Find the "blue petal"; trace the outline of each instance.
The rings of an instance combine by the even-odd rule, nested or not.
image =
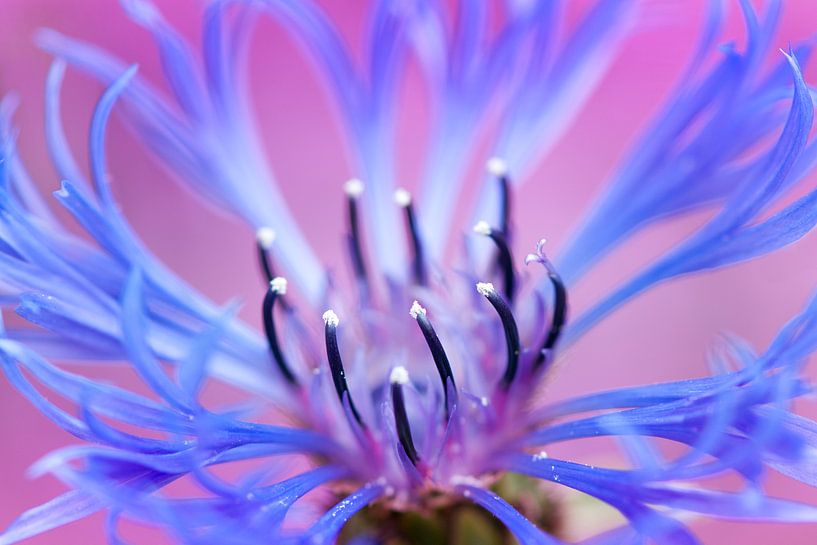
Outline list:
[[[306,533],[303,537],[298,539],[299,543],[314,545],[328,545],[334,542],[345,523],[356,513],[367,506],[385,492],[383,486],[371,483],[364,486],[342,500],[321,517]]]
[[[544,533],[503,499],[494,493],[479,487],[471,485],[462,484],[457,487],[465,497],[487,510],[505,524],[522,545],[557,545],[563,542]]]
[[[122,298],[122,328],[123,342],[130,359],[139,374],[155,392],[171,405],[184,412],[189,412],[191,408],[191,400],[166,374],[145,341],[146,324],[145,313],[142,291],[142,272],[136,268],[131,274],[126,284]]]
[[[152,33],[159,48],[164,72],[179,104],[184,110],[187,115],[193,119],[203,119],[207,113],[206,101],[203,91],[204,86],[201,72],[197,69],[193,55],[183,38],[169,26],[153,3],[147,0],[120,0],[128,15],[136,22],[142,25]]]
[[[10,545],[88,516],[104,508],[104,502],[83,491],[72,490],[22,514],[0,534],[0,545]]]
[[[807,206],[813,202],[807,198],[780,214],[797,214],[801,223],[789,230],[781,229],[779,216],[764,227],[757,227],[757,233],[763,233],[765,245],[752,246],[742,235],[749,228],[745,225],[768,207],[786,186],[786,180],[806,144],[813,117],[813,105],[796,60],[788,56],[795,83],[793,100],[788,119],[779,139],[763,162],[763,168],[757,176],[746,180],[737,188],[717,215],[686,241],[620,287],[578,318],[566,331],[566,342],[571,342],[620,305],[657,283],[680,275],[732,264],[733,260],[772,251],[802,235],[812,219]],[[738,246],[718,260],[722,244],[729,248],[735,238]]]

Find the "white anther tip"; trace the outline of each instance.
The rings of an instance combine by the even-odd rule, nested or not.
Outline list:
[[[350,197],[359,197],[363,193],[364,189],[364,185],[361,180],[356,178],[352,178],[345,183],[343,188],[345,193]]]
[[[403,385],[408,384],[409,380],[409,374],[405,367],[399,366],[392,369],[390,376],[390,384],[396,384]]]
[[[486,170],[491,174],[497,177],[507,176],[508,171],[508,167],[506,162],[502,159],[498,157],[491,157],[486,163]]]
[[[406,207],[410,205],[412,200],[411,194],[404,188],[400,188],[395,191],[394,196],[394,200],[398,205],[402,207]]]
[[[271,280],[270,285],[271,290],[276,293],[281,294],[281,295],[286,294],[287,288],[287,282],[286,278],[282,277],[276,277]]]
[[[476,284],[476,288],[479,293],[484,296],[488,296],[495,293],[495,289],[492,283],[480,282]]]
[[[256,232],[256,239],[259,245],[265,250],[269,250],[272,246],[276,238],[276,232],[272,229],[268,227],[260,227]]]
[[[426,315],[426,309],[420,305],[418,301],[415,300],[412,304],[409,313],[412,318],[417,319],[419,315]]]
[[[326,325],[333,326],[337,326],[339,323],[339,319],[336,313],[331,309],[324,312],[322,317]]]
[[[492,228],[488,222],[484,220],[480,220],[474,225],[473,230],[474,233],[485,236],[489,236],[492,232]]]

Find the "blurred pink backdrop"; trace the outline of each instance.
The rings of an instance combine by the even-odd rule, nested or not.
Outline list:
[[[812,234],[796,245],[752,263],[659,286],[633,302],[596,328],[568,356],[548,393],[560,397],[619,386],[697,376],[707,372],[705,353],[721,330],[745,337],[762,350],[780,326],[798,311],[817,285],[817,235]],[[628,41],[619,58],[574,124],[517,197],[518,243],[526,249],[542,236],[547,236],[551,250],[556,253],[609,173],[671,87],[689,55],[701,22],[703,1],[646,3],[663,16]],[[263,23],[254,43],[252,76],[258,114],[274,170],[309,239],[334,263],[341,267],[342,182],[352,174],[331,105],[301,54],[275,25]],[[260,279],[256,270],[252,233],[237,221],[214,212],[172,183],[115,120],[110,135],[109,164],[123,210],[149,246],[181,275],[219,303],[237,295],[247,302],[243,317],[256,326]],[[159,66],[148,34],[127,20],[116,2],[109,0],[1,0],[0,5],[0,92],[16,91],[23,100],[17,116],[21,154],[44,192],[56,190],[59,181],[48,161],[43,138],[43,84],[50,58],[32,45],[33,31],[44,26],[101,44],[127,60],[140,63],[140,73],[159,82]],[[0,379],[0,527],[5,527],[18,513],[59,493],[62,487],[49,477],[30,482],[24,475],[27,467],[45,453],[72,440],[32,409],[4,380]],[[705,214],[649,229],[601,264],[571,295],[574,313],[699,224]],[[792,545],[812,545],[817,542],[817,527],[703,522],[695,526],[704,543],[717,545],[733,541],[749,544],[786,543]],[[83,159],[90,110],[102,90],[99,85],[69,71],[64,92],[64,121],[75,150]],[[817,6],[813,0],[786,1],[782,27],[775,44],[781,48],[817,32]],[[105,543],[100,515],[34,539],[30,543]],[[423,129],[424,99],[421,94],[406,102],[402,136],[406,148],[405,175],[409,179],[421,154],[411,135]],[[355,45],[363,25],[363,2],[328,0],[321,2]],[[175,0],[163,6],[164,14],[193,40],[199,39],[200,0]],[[816,491],[772,478],[771,487],[817,504]],[[743,33],[734,1],[730,13],[729,35],[740,41]],[[136,529],[128,535],[161,543],[154,532]],[[817,417],[814,400],[799,402],[801,412]],[[807,69],[807,82],[817,82],[817,69]]]

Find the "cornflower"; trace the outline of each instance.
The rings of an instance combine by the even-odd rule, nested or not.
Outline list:
[[[170,96],[139,77],[136,69],[95,46],[44,30],[37,41],[55,56],[46,84],[47,144],[63,183],[53,196],[86,233],[72,234],[50,213],[15,151],[12,96],[4,99],[0,121],[0,302],[32,325],[0,327],[0,363],[7,379],[39,410],[85,444],[56,451],[33,465],[32,475],[53,474],[71,490],[24,513],[0,535],[0,545],[13,543],[105,509],[111,543],[121,543],[118,524],[122,517],[162,526],[177,542],[194,544],[469,543],[478,537],[487,543],[563,544],[559,504],[541,483],[547,481],[579,491],[617,509],[624,522],[584,544],[699,543],[685,523],[687,515],[817,524],[817,507],[767,495],[762,480],[771,471],[817,486],[817,424],[790,411],[791,402],[811,391],[801,371],[817,345],[817,298],[785,325],[763,353],[756,353],[739,339],[729,337],[713,355],[711,377],[625,388],[551,402],[541,389],[562,354],[609,313],[660,282],[745,261],[794,243],[817,224],[817,190],[786,200],[815,165],[817,145],[809,140],[814,108],[798,62],[812,45],[792,47],[769,72],[762,70],[781,3],[768,1],[762,16],[741,2],[748,38],[745,49],[724,45],[711,60],[723,16],[714,1],[690,67],[645,135],[613,175],[606,192],[556,262],[549,260],[542,240],[523,261],[515,257],[514,185],[529,175],[583,103],[645,5],[622,0],[598,0],[564,39],[560,1],[504,1],[495,12],[482,2],[459,1],[455,18],[436,0],[374,0],[360,63],[322,10],[308,0],[211,0],[205,8],[202,61],[148,0],[122,0],[128,15],[156,38]],[[298,228],[261,151],[246,88],[244,60],[254,22],[272,16],[298,39],[318,66],[343,118],[360,176],[345,183],[349,281],[329,274]],[[235,303],[221,308],[166,268],[137,237],[113,199],[104,141],[114,108],[143,143],[184,185],[252,228],[266,288],[258,299],[264,335],[239,321]],[[716,210],[701,228],[575,318],[568,317],[570,288],[602,257],[657,221],[704,208]],[[410,59],[417,59],[429,84],[435,115],[426,171],[417,197],[394,185],[396,150],[393,143],[399,88]],[[107,85],[90,121],[89,172],[78,167],[62,130],[60,85],[69,64]],[[486,125],[492,125],[487,173],[462,265],[450,266],[446,251],[457,231],[451,220]],[[606,468],[553,457],[545,450],[563,441],[614,436],[630,460],[625,468]],[[148,397],[82,376],[53,361],[127,361],[154,394]],[[206,407],[199,394],[207,381],[226,381],[247,391],[249,407]],[[726,492],[709,484],[719,475],[736,475],[742,484]],[[254,463],[237,478],[227,478],[216,470],[236,462]],[[185,481],[197,490],[172,493],[167,489]],[[655,446],[663,440],[679,445],[670,455]],[[75,412],[50,399],[54,394],[75,405]]]

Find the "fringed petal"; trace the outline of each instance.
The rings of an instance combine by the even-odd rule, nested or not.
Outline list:
[[[544,533],[514,508],[499,496],[483,488],[471,485],[462,484],[457,487],[465,497],[488,511],[502,522],[509,529],[522,545],[557,545],[563,542]]]
[[[72,490],[22,514],[0,534],[0,545],[8,545],[13,544],[91,515],[105,507],[105,503],[89,494],[79,490]]]
[[[813,106],[798,64],[794,58],[787,56],[794,78],[794,93],[788,119],[776,144],[762,162],[763,168],[753,177],[742,182],[728,199],[720,213],[686,241],[617,289],[577,319],[566,331],[566,342],[573,341],[596,323],[623,303],[661,281],[681,275],[732,264],[734,259],[744,259],[772,251],[795,240],[813,226],[813,199],[807,197],[781,212],[783,217],[797,222],[787,228],[781,228],[781,217],[775,217],[754,227],[746,225],[779,197],[796,162],[805,147],[813,117]],[[747,231],[751,234],[761,235],[759,240],[750,242],[745,239]]]
[[[259,147],[247,121],[238,112],[225,118],[210,117],[207,127],[194,126],[184,112],[180,112],[164,97],[137,76],[128,85],[109,94],[111,101],[121,92],[122,113],[129,124],[142,137],[145,144],[187,183],[195,183],[195,193],[209,198],[211,203],[218,203],[221,210],[225,204],[254,227],[271,226],[289,235],[277,244],[282,259],[314,303],[324,294],[324,280],[320,266],[286,207],[282,197],[272,182],[268,167],[260,156]],[[126,71],[121,61],[95,47],[63,37],[52,31],[43,31],[37,36],[40,45],[65,61],[107,84],[114,82]],[[105,178],[101,163],[103,156],[99,153],[107,112],[110,107],[103,98],[92,135],[94,170],[97,180]],[[174,81],[183,76],[174,74],[167,77]],[[101,184],[104,201],[105,183],[96,181],[97,185]],[[180,68],[172,63],[164,66],[168,69]],[[228,121],[233,125],[223,126]]]
[[[305,545],[327,545],[333,543],[344,525],[352,516],[383,494],[384,486],[370,482],[345,498],[325,513],[303,536],[298,538],[295,542]]]

